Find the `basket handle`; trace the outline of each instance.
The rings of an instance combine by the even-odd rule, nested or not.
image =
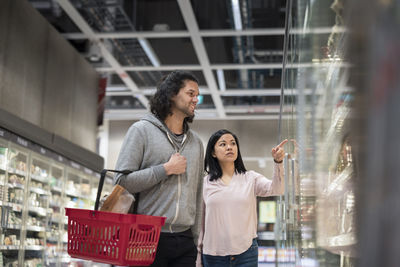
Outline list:
[[[132,173],[134,171],[128,170],[121,170],[123,171],[117,170],[103,169],[101,172],[101,173],[97,194],[94,210],[97,211],[99,206],[100,198],[104,182],[105,178],[107,172],[110,172],[121,173],[125,175]],[[138,197],[136,200],[136,195],[135,198],[135,207],[137,207],[137,205]]]

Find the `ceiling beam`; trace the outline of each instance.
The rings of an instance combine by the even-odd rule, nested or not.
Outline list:
[[[224,118],[225,114],[224,108],[220,95],[219,97],[218,89],[210,64],[207,52],[204,45],[202,37],[200,36],[199,29],[197,23],[191,4],[190,0],[178,0],[178,3],[187,28],[189,32],[192,43],[198,59],[203,70],[203,74],[210,90],[213,101],[218,113],[219,117]]]
[[[199,71],[203,69],[202,65],[163,65],[159,66],[121,66],[121,69],[125,71],[170,71],[178,69],[182,70]],[[259,63],[257,64],[209,64],[208,67],[211,70],[216,70],[220,69],[225,70],[256,69],[282,69],[283,63]],[[332,65],[331,61],[327,62],[317,62],[295,63],[288,63],[286,66],[287,69],[310,68],[323,67],[328,67]],[[96,70],[100,72],[113,72],[114,68],[112,67],[97,67]],[[351,67],[351,64],[344,62],[338,62],[337,67],[340,68],[346,68]]]
[[[255,89],[226,89],[225,91],[218,93],[222,96],[281,96],[281,88],[258,89],[254,88]],[[116,86],[107,86],[106,96],[130,96],[131,94],[126,87]],[[154,94],[156,90],[155,88],[140,88],[141,92],[146,96],[150,96]],[[200,95],[211,95],[209,88],[200,88]],[[285,90],[292,90],[286,95],[296,96],[298,92],[296,89],[290,89],[286,88]],[[310,89],[304,89],[303,92],[306,95],[312,95],[314,90]],[[318,91],[313,93],[316,95],[322,94],[322,90]]]
[[[120,32],[100,33],[96,33],[98,38],[109,39],[107,38],[118,39],[149,38],[190,38],[190,33],[187,31],[142,31],[138,32]],[[239,31],[230,29],[222,30],[199,30],[199,35],[202,37],[222,37],[245,36],[266,36],[283,35],[285,29],[278,28],[274,29],[253,29],[239,30]],[[64,33],[63,36],[67,39],[86,39],[85,34],[79,33]]]
[[[210,70],[216,70],[220,69],[225,70],[252,69],[282,69],[282,63],[261,63],[257,64],[209,64],[207,65]],[[202,65],[170,65],[152,66],[121,66],[122,69],[126,71],[170,71],[178,69],[182,70],[199,71],[203,69]],[[113,67],[97,67],[96,70],[100,72],[113,72]]]
[[[196,120],[224,120],[222,121],[231,120],[278,120],[279,118],[278,114],[259,114],[243,113],[240,115],[230,115],[223,118],[219,117],[215,109],[207,109],[209,110],[197,109],[196,112]],[[140,120],[147,111],[143,109],[144,110],[137,110],[129,109],[118,110],[112,109],[114,110],[106,110],[104,114],[104,120]],[[284,114],[281,119],[294,119],[296,116],[296,114]]]
[[[95,33],[92,29],[82,17],[69,0],[56,0],[59,4],[68,15],[71,19],[83,33],[86,37],[97,45],[98,45],[101,50],[103,57],[108,63],[112,67],[113,71],[117,73],[125,84],[132,92],[132,93],[147,109],[148,105],[148,100],[140,91],[137,86],[131,78],[126,72],[115,58],[111,52],[107,49],[102,40],[97,37]]]
[[[96,37],[100,39],[122,39],[145,38],[190,38],[190,33],[187,31],[139,31],[137,32],[120,32],[100,33],[96,33]],[[199,30],[199,35],[202,37],[223,37],[246,36],[275,36],[284,35],[284,28],[269,28],[267,29],[251,29],[235,30],[231,29],[215,30]],[[343,27],[317,27],[319,28],[301,29],[303,28],[295,29],[291,29],[289,34],[320,34],[341,33],[347,30]],[[87,39],[86,35],[82,33],[64,33],[63,36],[67,39]]]
[[[260,63],[256,64],[209,64],[208,66],[210,70],[216,70],[220,69],[224,70],[259,69],[282,69],[282,63]],[[170,71],[180,69],[180,70],[201,71],[203,67],[200,65],[163,65],[161,66],[138,66],[134,67],[130,66],[121,66],[121,69],[125,71]],[[294,63],[287,63],[286,68],[289,69],[312,68],[328,67],[332,65],[332,61],[327,62],[316,62]],[[347,62],[338,62],[334,67],[341,68],[348,68],[353,66]],[[113,72],[115,68],[111,67],[97,67],[96,70],[100,72]]]
[[[218,93],[222,96],[280,96],[280,89],[231,89]],[[126,88],[118,87],[122,90],[117,90],[111,89],[110,91],[108,86],[106,93],[107,96],[128,96],[132,95],[127,91],[126,92]],[[148,88],[150,89],[144,89],[140,90],[142,91],[144,95],[152,95],[155,93],[156,89],[152,89]],[[203,95],[211,95],[210,90],[206,89],[201,90],[200,88],[200,94]]]
[[[169,65],[153,66],[147,65],[149,66],[122,66],[122,69],[126,71],[171,71],[179,69],[179,70],[200,71],[203,69],[200,65]],[[100,72],[109,72],[113,71],[113,67],[97,67],[96,70]]]

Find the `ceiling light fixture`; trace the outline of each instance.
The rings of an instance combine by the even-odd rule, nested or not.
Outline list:
[[[222,92],[226,91],[226,87],[224,75],[224,71],[221,69],[217,69],[217,75],[219,87],[220,91]]]
[[[232,0],[232,8],[234,20],[234,24],[235,30],[242,30],[241,12],[240,11],[239,0]]]
[[[87,55],[87,59],[91,62],[95,63],[96,62],[100,62],[102,59],[102,55],[101,51],[99,47],[95,41],[91,41],[89,45],[89,47]]]

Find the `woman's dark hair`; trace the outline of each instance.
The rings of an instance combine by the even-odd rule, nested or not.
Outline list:
[[[187,80],[193,81],[199,84],[198,80],[192,73],[184,71],[174,71],[167,75],[162,78],[157,86],[157,90],[153,97],[150,100],[150,109],[153,114],[157,116],[160,120],[164,121],[167,116],[172,114],[171,110],[172,106],[172,98],[179,93],[180,89],[184,87]],[[185,122],[193,122],[193,117],[189,118],[189,117],[185,119]]]
[[[237,148],[237,158],[234,162],[235,168],[235,172],[240,173],[245,173],[246,169],[243,162],[240,151],[239,142],[237,136],[228,130],[222,129],[212,134],[208,142],[205,155],[205,159],[204,166],[205,170],[210,176],[210,181],[219,179],[222,175],[222,170],[219,163],[218,159],[212,155],[214,151],[214,147],[217,141],[225,134],[231,134],[234,138],[236,142]]]

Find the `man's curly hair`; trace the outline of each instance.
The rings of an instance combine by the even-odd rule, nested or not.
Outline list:
[[[184,71],[174,71],[167,75],[162,78],[157,86],[157,91],[150,100],[150,111],[155,115],[161,120],[164,121],[167,116],[172,114],[171,110],[172,104],[172,98],[179,93],[180,89],[184,87],[187,80],[193,81],[199,84],[198,80],[192,73]],[[193,117],[187,117],[184,122],[193,122]]]

